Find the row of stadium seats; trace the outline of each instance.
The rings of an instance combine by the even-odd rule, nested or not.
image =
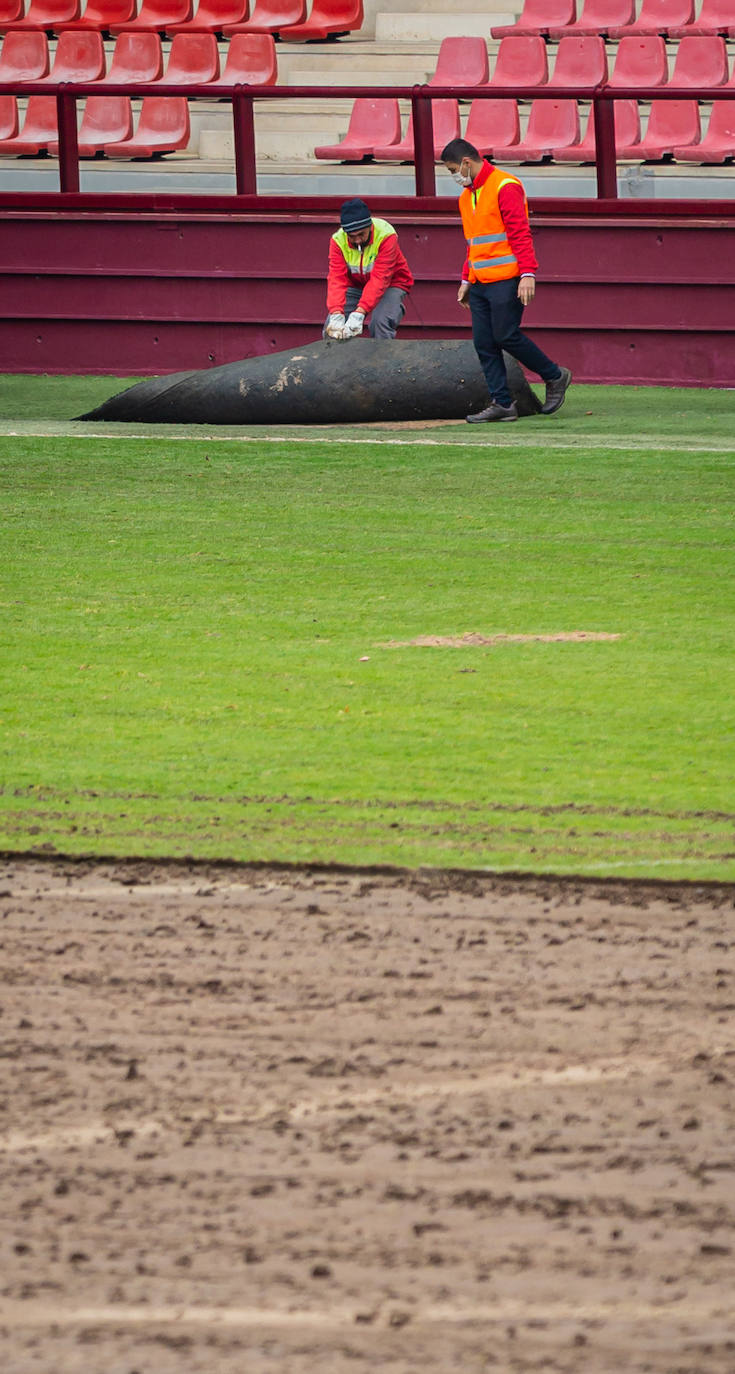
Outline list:
[[[31,0],[26,13],[24,0],[0,0],[0,33],[26,29],[39,29],[49,33],[60,33],[68,29],[90,30],[113,34],[130,29],[172,34],[186,30],[224,34],[245,33],[270,33],[291,41],[323,40],[359,30],[364,22],[363,0],[314,0],[307,17],[307,0],[257,0],[252,15],[250,0],[200,0],[195,12],[192,0],[142,0],[138,11],[138,0],[88,0],[83,14],[80,0]]]
[[[644,36],[665,34],[670,38],[709,34],[735,37],[735,18],[732,0],[701,0],[701,7],[696,15],[694,0],[642,0],[637,15],[635,0],[583,0],[579,14],[576,0],[525,0],[522,13],[516,24],[493,27],[490,32],[494,38],[525,35],[538,35],[555,40],[574,34],[579,36],[598,35],[616,38],[633,35]]]
[[[100,96],[86,99],[79,137],[80,156],[91,157],[100,152],[109,157],[149,158],[188,147],[191,132],[187,98],[147,96],[143,99],[135,133],[130,97]],[[0,156],[49,154],[58,155],[57,104],[54,96],[33,96],[29,98],[22,131],[18,133],[18,114],[14,97],[0,96]]]
[[[51,64],[47,34],[42,32],[12,31],[5,36],[0,53],[0,82],[44,80],[71,82],[106,81],[110,83],[150,83],[164,78],[167,82],[185,85],[190,83],[272,85],[277,82],[277,57],[273,36],[264,34],[240,34],[233,37],[228,46],[225,66],[221,72],[217,40],[213,34],[181,32],[173,37],[164,71],[163,49],[160,34],[153,32],[123,31],[116,39],[108,72],[102,35],[95,32],[68,31],[61,34]]]

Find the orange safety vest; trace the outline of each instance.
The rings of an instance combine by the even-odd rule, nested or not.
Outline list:
[[[520,276],[518,263],[510,245],[500,211],[498,199],[500,190],[507,182],[523,186],[519,179],[495,167],[478,192],[466,187],[458,199],[466,239],[469,246],[469,282],[491,282]],[[527,201],[524,197],[528,216]]]

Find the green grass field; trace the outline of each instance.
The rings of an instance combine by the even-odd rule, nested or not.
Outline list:
[[[420,866],[718,880],[735,879],[735,616],[733,516],[733,392],[574,387],[561,413],[512,426],[256,430],[87,425],[67,420],[128,384],[117,379],[0,377],[0,475],[6,536],[0,581],[4,631],[0,726],[3,765],[0,844],[5,850]],[[457,639],[468,633],[495,642],[452,647],[413,645],[421,637]]]

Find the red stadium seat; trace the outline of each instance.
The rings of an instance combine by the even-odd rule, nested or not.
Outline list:
[[[164,75],[164,82],[175,84],[207,83],[216,79],[219,75],[219,55],[216,36],[212,33],[198,32],[185,32],[174,35]]]
[[[491,35],[495,38],[502,38],[508,36],[537,35],[547,36],[551,27],[560,28],[573,23],[576,17],[576,0],[524,0],[523,10],[519,19],[514,25],[507,26],[491,27]]]
[[[257,33],[278,33],[286,27],[301,24],[305,21],[307,12],[306,0],[256,0],[254,13],[246,23],[224,27],[224,32],[227,37],[240,32]]]
[[[489,76],[489,69],[487,45],[482,37],[447,37],[442,40],[438,54],[436,67],[429,80],[429,85],[444,86],[470,86],[487,84]]]
[[[484,156],[488,156],[492,151],[499,152],[505,157],[507,149],[520,141],[520,123],[517,103],[512,99],[476,99],[471,105],[464,136]]]
[[[109,71],[106,78],[107,83],[138,82],[151,82],[159,79],[163,72],[163,56],[160,36],[156,32],[134,31],[122,31],[116,40]]]
[[[587,36],[605,36],[614,27],[631,23],[635,17],[635,0],[584,0],[581,16],[572,24],[561,28],[551,27],[549,34],[551,40],[557,40],[568,35]]]
[[[722,84],[728,81],[728,56],[724,38],[716,35],[683,37],[678,44],[671,84],[696,87]]]
[[[502,161],[507,162],[538,162],[550,157],[556,147],[569,146],[580,143],[580,127],[577,101],[573,99],[551,100],[542,99],[532,103],[525,137],[519,143],[502,148]]]
[[[92,157],[103,152],[106,145],[131,138],[133,131],[132,106],[129,96],[90,96],[86,101],[78,137],[78,149],[80,157]],[[49,150],[52,155],[58,155],[58,143],[50,143]]]
[[[190,124],[187,100],[183,97],[148,96],[143,99],[137,129],[132,137],[118,142],[106,144],[104,150],[106,156],[116,158],[146,158],[155,157],[187,147],[190,137]]]
[[[550,85],[565,87],[583,86],[593,86],[608,81],[608,64],[606,47],[603,39],[598,36],[567,36],[560,40]]]
[[[436,162],[440,160],[442,151],[446,144],[460,135],[460,121],[458,100],[450,99],[437,99],[432,102],[434,155]],[[396,144],[376,146],[373,151],[374,159],[380,161],[413,162],[415,157],[412,113],[409,117],[406,133],[401,141]]]
[[[32,0],[24,18],[2,25],[6,30],[15,29],[39,29],[49,32],[59,31],[62,25],[77,19],[80,13],[80,0]]]
[[[696,100],[661,100],[652,102],[646,133],[638,142],[617,147],[617,154],[620,159],[659,160],[672,155],[676,145],[687,146],[699,143],[701,138],[699,107]]]
[[[538,36],[520,37],[511,36],[501,40],[498,50],[494,69],[489,84],[493,87],[512,89],[521,87],[545,84],[548,79],[548,68],[547,47],[544,39]]]
[[[698,17],[692,22],[684,26],[667,26],[668,38],[680,38],[697,35],[719,34],[725,36],[735,37],[735,11],[732,0],[703,0]]]
[[[674,157],[677,162],[693,162],[701,165],[712,164],[721,164],[735,158],[735,100],[722,100],[713,101],[707,132],[700,143],[674,147]]]
[[[35,80],[46,76],[49,70],[49,52],[47,35],[42,31],[19,31],[9,31],[4,40],[0,57],[0,81]]]
[[[644,36],[666,33],[670,26],[685,26],[694,21],[694,0],[642,0],[640,12],[637,19],[630,24],[614,28],[609,31],[609,36],[613,38],[622,38],[629,35],[640,35]]]
[[[143,0],[138,16],[122,25],[110,25],[110,32],[114,34],[123,30],[143,30],[163,33],[190,18],[192,14],[192,0]]]
[[[240,33],[233,35],[229,43],[225,67],[221,76],[211,84],[234,84],[241,83],[261,86],[277,84],[277,56],[273,34],[252,34]]]
[[[361,30],[364,20],[363,0],[313,0],[312,10],[307,20],[294,26],[280,28],[281,40],[296,41],[322,40],[339,37]]]
[[[16,97],[11,95],[0,96],[0,140],[12,139],[18,134],[18,113]]]
[[[610,84],[618,89],[640,86],[653,86],[665,84],[668,79],[668,63],[664,39],[660,36],[626,36],[619,42]]]
[[[22,129],[15,136],[0,140],[0,155],[34,155],[47,152],[49,143],[58,139],[57,116],[57,104],[55,95],[29,97]]]
[[[4,32],[8,25],[24,18],[24,0],[0,0],[0,32]]]
[[[67,30],[62,33],[58,41],[50,72],[45,80],[71,82],[94,81],[104,77],[106,68],[104,48],[100,32]]]
[[[85,9],[79,18],[66,24],[57,24],[57,32],[68,28],[109,32],[112,28],[129,23],[136,15],[137,0],[88,0]]]
[[[182,32],[201,31],[219,34],[223,33],[226,25],[236,25],[248,21],[250,10],[250,0],[200,0],[197,9],[189,20],[168,26],[167,32],[173,34]]]
[[[637,100],[628,99],[614,100],[616,152],[618,148],[634,143],[640,138],[640,118]],[[555,162],[591,163],[595,161],[596,149],[594,122],[594,111],[590,110],[586,131],[580,143],[554,148],[552,155]]]
[[[320,160],[338,160],[348,162],[359,162],[372,155],[376,146],[386,147],[398,144],[401,138],[401,120],[398,101],[393,98],[379,99],[359,98],[354,101],[347,132],[340,144],[320,146],[314,149],[315,157]]]

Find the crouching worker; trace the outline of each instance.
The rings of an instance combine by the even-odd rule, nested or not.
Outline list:
[[[400,247],[395,229],[387,221],[372,217],[364,201],[352,198],[341,206],[340,228],[330,240],[327,297],[328,316],[322,336],[344,340],[362,334],[366,318],[370,316],[368,332],[373,339],[390,339],[395,337],[405,311],[405,300],[414,280]]]

